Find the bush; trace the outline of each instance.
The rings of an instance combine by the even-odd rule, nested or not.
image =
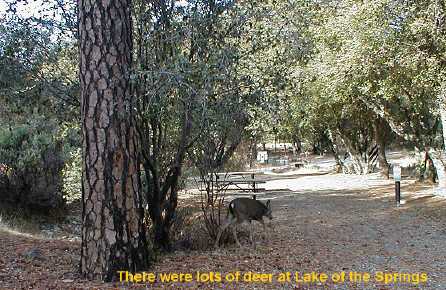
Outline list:
[[[63,129],[53,120],[49,120],[41,116],[34,116],[28,118],[29,122],[8,128],[0,128],[0,162],[4,170],[0,170],[0,194],[2,201],[21,207],[37,210],[43,210],[59,208],[64,204],[63,193],[63,170],[69,151],[73,149],[72,143],[66,141],[69,130]],[[77,134],[73,133],[70,138]]]
[[[218,232],[219,224],[217,220],[216,223],[209,223],[209,211],[203,214],[203,212],[200,213],[199,209],[195,207],[179,207],[177,210],[177,214],[172,227],[172,239],[174,243],[174,250],[208,250],[214,246],[217,230]],[[220,240],[220,245],[231,244],[235,243],[233,236],[230,232],[229,228],[222,233]],[[241,238],[248,237],[249,232],[239,227],[238,232],[238,237]],[[222,208],[222,219],[226,218],[226,208]]]
[[[200,219],[198,209],[188,206],[183,207],[177,207],[176,213],[171,230],[171,236],[174,243],[174,249],[179,250],[204,250],[208,248],[210,244],[208,235]]]
[[[63,183],[62,188],[64,199],[68,202],[72,202],[81,199],[82,185],[81,187],[82,170],[81,166],[82,158],[82,153],[80,148],[76,148],[68,153],[68,156],[63,169],[62,173]]]

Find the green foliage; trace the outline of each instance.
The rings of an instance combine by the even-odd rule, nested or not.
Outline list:
[[[0,128],[0,161],[15,170],[39,166],[42,161],[42,153],[50,151],[61,151],[56,147],[61,145],[61,140],[56,137],[58,130],[56,123],[52,120],[47,120],[40,116],[33,116],[27,123],[9,127]]]
[[[235,134],[228,130],[238,124],[243,130],[244,120],[243,113],[251,96],[250,92],[242,92],[240,87],[244,87],[244,80],[236,71],[240,50],[237,40],[239,37],[240,17],[233,8],[233,3],[229,1],[216,2],[210,1],[189,1],[183,5],[177,5],[176,1],[162,1],[155,3],[135,2],[136,33],[135,40],[137,69],[134,76],[137,99],[137,123],[141,138],[146,193],[147,201],[151,204],[150,213],[154,224],[157,246],[168,247],[168,236],[177,201],[177,194],[182,168],[188,152],[202,152],[196,148],[210,147],[196,141],[201,140],[213,141],[212,137],[223,141],[223,147],[232,142]]]
[[[160,187],[179,186],[171,178],[181,174],[182,163],[203,164],[216,170],[229,160],[228,168],[242,166],[236,162],[244,158],[230,158],[244,138],[259,143],[276,135],[280,138],[312,145],[328,136],[341,134],[350,141],[355,149],[362,150],[372,141],[372,120],[383,119],[394,133],[419,148],[439,146],[438,133],[438,95],[446,83],[446,28],[444,1],[404,1],[384,0],[366,1],[344,0],[311,1],[303,0],[281,1],[137,1],[133,2],[135,68],[132,75],[136,98],[137,119],[147,180]],[[81,161],[79,129],[71,124],[78,122],[78,56],[75,35],[75,2],[47,0],[41,16],[23,17],[15,13],[20,1],[8,1],[12,8],[0,24],[0,116],[0,161],[14,169],[39,168],[45,152],[60,152],[60,158],[64,163],[63,190],[67,196],[74,197],[80,193]],[[57,17],[47,17],[49,12],[56,13]],[[154,189],[146,184],[147,192]]]
[[[28,7],[18,1],[8,1],[9,10],[3,15],[0,25],[0,68],[0,124],[0,163],[7,165],[9,174],[8,189],[2,193],[9,196],[19,206],[31,206],[35,200],[36,205],[44,207],[59,206],[62,202],[62,194],[73,195],[80,186],[80,167],[77,161],[79,156],[80,138],[79,129],[72,125],[78,120],[79,114],[77,64],[78,54],[74,30],[72,30],[76,13],[74,3],[48,0],[44,0],[38,14],[31,11],[20,13]],[[65,185],[63,178],[67,179]]]
[[[72,202],[81,199],[82,193],[81,179],[82,177],[82,163],[81,165],[82,158],[81,150],[80,148],[76,150],[71,152],[70,151],[70,155],[64,167],[62,172],[63,184],[63,189],[64,197],[67,202]]]
[[[370,130],[370,120],[383,117],[397,135],[421,148],[425,146],[435,146],[436,122],[438,114],[437,105],[438,92],[444,82],[444,37],[439,31],[444,31],[444,23],[440,25],[432,20],[439,19],[439,8],[436,3],[427,1],[400,2],[389,0],[360,2],[359,1],[339,1],[334,5],[329,1],[315,5],[309,4],[303,9],[314,16],[305,35],[311,49],[306,51],[306,62],[299,62],[293,66],[293,70],[300,73],[297,80],[300,84],[291,99],[285,130],[303,136],[312,143],[325,131],[341,128],[346,124],[351,138],[366,130]],[[302,60],[301,54],[294,54],[293,59]],[[289,46],[285,42],[282,46]]]
[[[80,192],[80,153],[78,145],[78,130],[68,126],[62,129],[54,119],[49,119],[39,115],[33,115],[26,123],[13,126],[0,128],[0,163],[6,166],[8,179],[7,188],[0,189],[6,200],[18,202],[17,206],[59,207],[62,203],[63,194],[70,199]]]
[[[24,19],[14,14],[7,14],[0,25],[0,83],[0,100],[4,106],[0,110],[0,119],[13,123],[17,121],[24,122],[30,114],[37,113],[56,117],[60,120],[71,121],[77,119],[77,112],[79,108],[78,95],[77,60],[77,45],[69,38],[57,40],[54,26],[44,26],[29,19]]]

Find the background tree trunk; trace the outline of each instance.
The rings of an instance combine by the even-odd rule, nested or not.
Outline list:
[[[424,147],[424,163],[422,171],[420,174],[420,181],[425,181],[432,184],[435,184],[437,180],[437,174],[435,166],[433,160],[430,155],[429,151],[430,151],[428,147]]]
[[[365,166],[362,162],[361,154],[355,147],[352,141],[338,128],[337,131],[337,135],[344,146],[351,159],[353,167],[354,170],[356,174],[363,174],[368,173],[364,170]]]
[[[126,270],[134,272],[148,267],[148,251],[143,222],[143,214],[141,206],[140,185],[138,174],[137,145],[132,111],[133,107],[130,80],[132,41],[132,32],[130,10],[131,4],[130,0],[91,1],[79,0],[80,65],[80,79],[82,108],[83,149],[83,191],[82,238],[80,272],[89,279],[100,279],[109,281],[117,279],[117,270]]]
[[[442,125],[443,142],[444,148],[443,146],[444,153],[446,150],[446,84],[444,84],[437,99],[440,110],[441,123]]]
[[[378,162],[380,170],[382,175],[388,179],[389,179],[389,169],[390,167],[388,162],[387,162],[385,150],[386,150],[386,142],[389,130],[386,125],[385,120],[381,119],[382,118],[378,118],[374,120],[376,121],[375,122],[373,127],[374,129],[375,140],[378,146]]]
[[[339,147],[337,143],[336,136],[337,135],[332,134],[332,130],[328,130],[327,134],[329,142],[330,142],[330,148],[332,152],[336,162],[336,173],[341,173],[343,169],[344,165],[343,162],[340,157]]]

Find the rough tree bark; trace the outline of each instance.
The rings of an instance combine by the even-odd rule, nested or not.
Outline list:
[[[148,251],[141,208],[140,181],[138,176],[137,145],[134,128],[133,107],[130,80],[132,41],[132,33],[130,9],[131,0],[79,0],[80,68],[81,106],[83,137],[83,177],[82,182],[83,192],[82,235],[80,270],[82,275],[90,279],[101,279],[107,281],[118,279],[117,271],[124,270],[134,272],[148,267]]]

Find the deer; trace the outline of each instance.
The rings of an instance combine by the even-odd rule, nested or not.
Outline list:
[[[267,200],[266,205],[258,200],[247,198],[236,198],[229,203],[227,215],[226,220],[220,228],[218,232],[214,248],[218,248],[219,241],[222,233],[227,227],[232,226],[232,231],[236,242],[239,247],[242,247],[237,237],[236,231],[236,227],[232,225],[244,223],[242,222],[247,221],[252,225],[252,220],[256,220],[262,224],[264,233],[266,232],[265,222],[263,220],[263,216],[267,217],[271,220],[273,219],[272,215],[272,211],[270,203],[270,200]],[[252,237],[252,226],[251,227],[249,232],[250,240],[251,244],[254,245]]]

